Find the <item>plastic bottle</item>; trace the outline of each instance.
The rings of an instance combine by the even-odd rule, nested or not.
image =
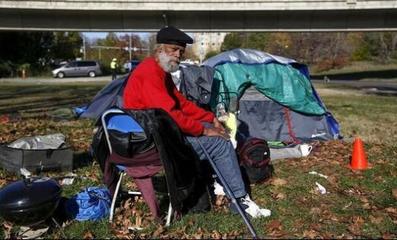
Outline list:
[[[217,104],[216,109],[216,116],[218,120],[222,122],[226,122],[228,117],[228,115],[226,111],[225,104],[222,102],[221,102]]]

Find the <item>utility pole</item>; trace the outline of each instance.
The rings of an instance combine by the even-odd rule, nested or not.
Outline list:
[[[131,33],[129,33],[129,59],[131,62],[132,56],[131,50],[132,44]]]
[[[86,42],[84,34],[83,37],[83,59],[86,60]]]

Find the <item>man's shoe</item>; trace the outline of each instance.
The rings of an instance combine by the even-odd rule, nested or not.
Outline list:
[[[250,198],[248,194],[245,196],[237,199],[237,200],[244,211],[252,217],[254,218],[263,217],[267,217],[271,215],[271,211],[267,209],[261,208],[253,201]],[[231,203],[230,207],[232,213],[238,213],[238,211],[235,205]]]

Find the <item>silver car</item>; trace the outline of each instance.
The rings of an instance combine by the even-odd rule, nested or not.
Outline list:
[[[60,67],[52,71],[53,76],[59,78],[77,76],[85,76],[94,77],[102,74],[102,72],[99,63],[95,61],[72,61],[63,66]]]

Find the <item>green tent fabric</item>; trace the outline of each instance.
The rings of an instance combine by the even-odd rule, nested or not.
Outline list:
[[[311,83],[305,76],[296,69],[290,65],[286,65],[277,63],[257,64],[252,64],[230,63],[221,64],[216,66],[214,78],[215,84],[218,85],[216,99],[212,99],[211,106],[214,109],[218,103],[223,101],[229,104],[228,99],[234,95],[240,98],[246,89],[252,85],[261,93],[279,103],[301,113],[315,115],[323,115],[326,111],[317,101],[314,96]]]

